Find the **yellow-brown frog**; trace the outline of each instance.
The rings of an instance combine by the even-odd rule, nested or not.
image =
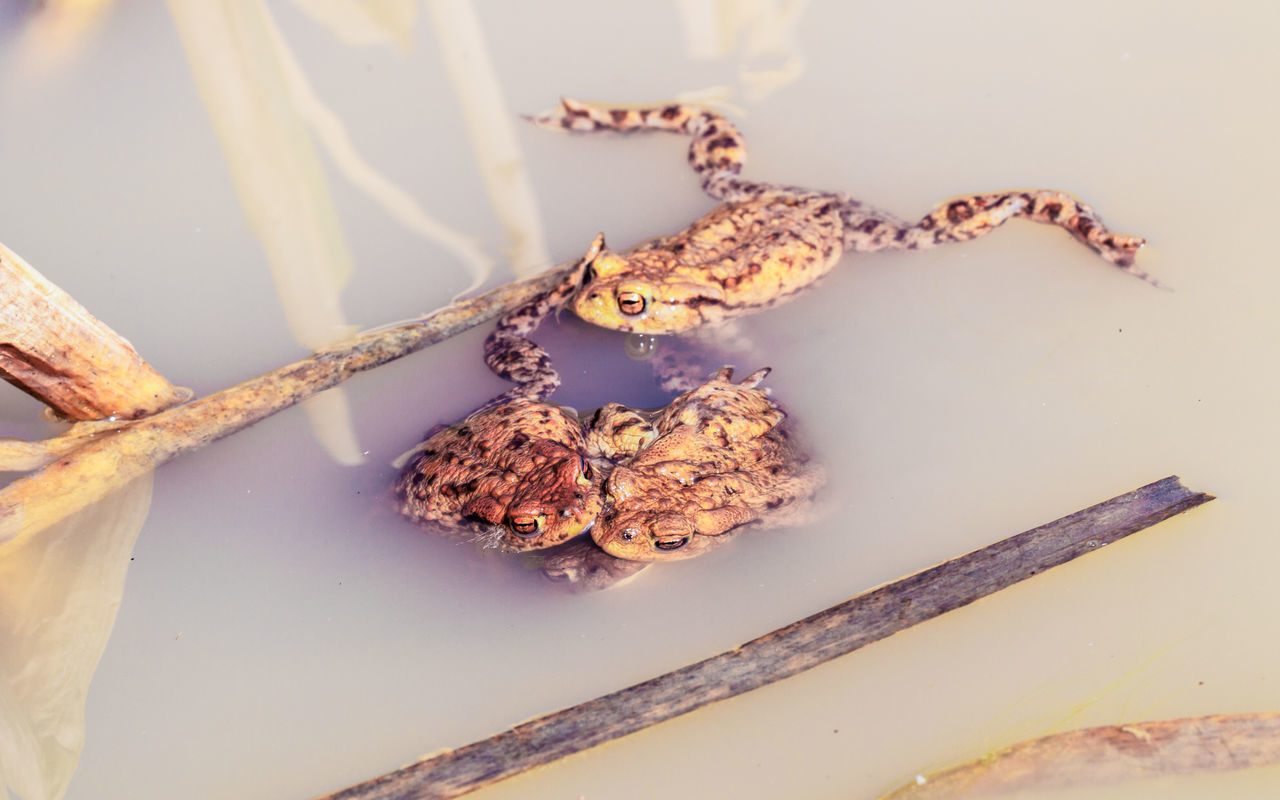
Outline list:
[[[748,524],[772,525],[795,520],[826,478],[791,439],[783,423],[785,415],[758,386],[769,370],[759,370],[737,384],[731,382],[733,370],[726,367],[716,372],[705,384],[676,398],[656,419],[657,439],[633,457],[619,464],[605,480],[605,506],[590,535],[606,553],[627,560],[648,561],[691,558],[720,543],[727,532]]]
[[[651,334],[674,334],[764,309],[792,298],[827,273],[846,251],[913,250],[976,238],[1017,217],[1061,227],[1114,266],[1156,284],[1133,260],[1144,239],[1110,231],[1089,206],[1062,190],[1033,189],[976,194],[948,200],[913,224],[843,194],[739,179],[746,152],[742,136],[729,120],[709,110],[677,103],[627,108],[563,100],[559,108],[530,118],[540,126],[578,132],[663,130],[693,137],[687,158],[706,192],[723,204],[681,232],[642,243],[622,253],[609,250],[599,234],[581,261],[579,272],[543,297],[502,319],[485,344],[486,363],[498,374],[519,384],[512,394],[548,397],[560,381],[546,353],[527,338],[550,312],[566,303],[581,319],[610,329]]]

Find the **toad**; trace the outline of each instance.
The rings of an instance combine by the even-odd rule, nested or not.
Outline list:
[[[410,452],[409,459],[395,487],[404,514],[411,519],[477,541],[486,546],[515,551],[549,547],[578,535],[593,523],[601,507],[601,481],[617,459],[628,457],[657,438],[650,415],[614,403],[597,410],[587,429],[571,409],[524,397],[501,404],[482,408],[459,423],[436,432]]]
[[[757,370],[738,384],[732,383],[733,369],[725,367],[715,373],[705,384],[676,398],[656,419],[657,440],[617,466],[605,481],[605,507],[591,532],[592,539],[609,555],[628,560],[649,561],[691,558],[719,544],[727,532],[746,525],[769,526],[799,521],[809,500],[826,479],[822,468],[811,464],[784,426],[785,415],[758,386],[769,370]]]
[[[914,250],[974,239],[1017,217],[1060,227],[1117,268],[1158,285],[1134,260],[1144,238],[1112,232],[1088,205],[1064,191],[1045,189],[1014,190],[967,195],[946,201],[913,224],[840,193],[744,180],[739,177],[747,154],[742,135],[728,119],[710,110],[680,103],[632,107],[589,104],[565,98],[558,108],[530,118],[542,127],[578,132],[666,131],[692,137],[687,160],[701,180],[702,189],[722,204],[681,232],[649,240],[619,253],[607,248],[603,233],[594,239],[572,276],[542,297],[502,319],[485,344],[485,361],[497,374],[518,384],[512,393],[547,398],[560,383],[547,353],[527,339],[549,313],[565,304],[583,320],[609,329],[649,334],[676,334],[772,307],[796,296],[832,269],[846,251]]]

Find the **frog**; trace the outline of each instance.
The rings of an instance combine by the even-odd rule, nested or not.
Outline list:
[[[602,506],[601,483],[616,460],[626,458],[652,442],[657,437],[651,414],[614,403],[598,409],[585,425],[573,409],[532,398],[515,398],[501,404],[483,406],[462,421],[434,432],[408,454],[408,460],[394,488],[403,514],[415,521],[491,548],[519,551],[551,547],[583,532],[594,522]]]
[[[827,274],[846,253],[925,249],[981,237],[1012,219],[1021,218],[1062,228],[1114,267],[1157,286],[1163,285],[1134,262],[1145,238],[1111,231],[1088,204],[1063,190],[1025,189],[970,194],[946,200],[916,222],[908,222],[843,193],[741,179],[746,157],[745,139],[731,120],[710,109],[680,102],[618,107],[563,98],[557,108],[528,118],[539,127],[581,133],[662,131],[691,137],[687,158],[705,193],[721,204],[676,234],[654,238],[619,252],[607,248],[604,233],[597,234],[568,277],[543,297],[501,319],[485,346],[485,361],[495,373],[518,384],[514,392],[546,398],[560,383],[548,354],[527,339],[551,311],[566,307],[585,322],[612,330],[651,335],[680,334],[767,309],[795,298]]]
[[[527,398],[477,410],[460,423],[436,431],[412,451],[396,487],[405,514],[421,524],[468,535],[485,546],[524,552],[547,579],[572,592],[594,591],[622,583],[658,557],[639,551],[640,541],[605,548],[590,531],[603,509],[606,483],[622,465],[632,465],[626,477],[610,484],[609,496],[622,511],[657,509],[664,512],[685,508],[701,527],[685,542],[658,541],[649,548],[664,553],[682,549],[681,558],[699,555],[730,540],[729,529],[763,518],[761,502],[772,518],[820,485],[820,470],[795,468],[806,460],[786,439],[785,414],[758,386],[770,370],[757,370],[738,384],[732,384],[733,368],[724,367],[662,409],[642,410],[611,402],[582,416],[563,406]],[[695,501],[715,506],[690,511]],[[790,479],[791,491],[780,489]]]
[[[814,494],[825,482],[825,471],[811,461],[794,439],[785,413],[759,386],[770,370],[759,369],[734,385],[732,367],[722,367],[701,386],[677,397],[655,420],[658,438],[633,456],[619,463],[605,479],[605,506],[589,535],[604,552],[619,559],[648,562],[692,558],[722,544],[727,533],[749,526],[760,527],[799,523]]]

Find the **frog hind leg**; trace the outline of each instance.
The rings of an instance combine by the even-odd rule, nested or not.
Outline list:
[[[578,132],[611,131],[625,133],[654,130],[682,134],[692,137],[688,152],[688,163],[701,179],[703,189],[718,200],[729,200],[741,192],[742,185],[732,180],[742,169],[747,153],[744,139],[734,124],[718,113],[695,105],[674,103],[633,106],[618,106],[583,102],[563,97],[559,107],[527,118],[541,127]]]
[[[651,360],[652,373],[655,381],[665,392],[675,394],[692,390],[706,382],[707,370],[703,355],[683,341],[667,336]]]
[[[560,386],[560,378],[547,352],[528,337],[539,327],[543,320],[555,312],[576,289],[581,277],[575,271],[550,290],[500,318],[495,328],[484,341],[484,360],[488,367],[499,376],[516,383],[515,387],[489,401],[483,408],[489,408],[516,398],[546,399]]]
[[[968,195],[954,198],[939,205],[917,223],[911,224],[845,196],[838,196],[846,249],[860,251],[925,249],[948,243],[965,241],[983,236],[1010,219],[1019,217],[1062,228],[1106,260],[1124,271],[1158,286],[1159,282],[1134,263],[1136,253],[1146,242],[1142,237],[1116,233],[1108,229],[1091,207],[1068,193],[1056,190],[1034,189]]]

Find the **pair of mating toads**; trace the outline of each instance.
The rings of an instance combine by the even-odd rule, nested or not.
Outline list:
[[[1111,232],[1086,204],[1059,190],[1023,190],[972,195],[946,201],[917,223],[908,223],[843,194],[741,180],[745,144],[733,123],[711,111],[681,104],[628,108],[591,105],[566,99],[558,109],[532,118],[540,126],[583,132],[661,130],[692,136],[688,159],[706,192],[723,203],[682,232],[644,242],[622,253],[609,250],[600,234],[569,279],[501,320],[485,344],[485,363],[517,386],[462,422],[439,432],[417,447],[396,486],[403,513],[417,521],[469,535],[487,545],[517,551],[544,548],[543,573],[581,589],[603,588],[635,572],[650,561],[695,556],[726,540],[728,532],[748,524],[779,524],[795,518],[823,481],[823,474],[790,438],[783,413],[758,386],[767,368],[734,385],[729,367],[652,413],[609,403],[584,422],[569,410],[545,401],[560,384],[550,357],[528,337],[548,315],[566,306],[583,320],[615,330],[654,335],[682,333],[785,302],[826,274],[846,251],[920,249],[977,238],[1016,216],[1059,226],[1120,269],[1156,283],[1133,263],[1142,238]],[[592,539],[570,540],[589,528]]]

